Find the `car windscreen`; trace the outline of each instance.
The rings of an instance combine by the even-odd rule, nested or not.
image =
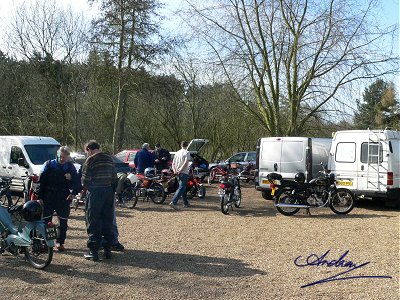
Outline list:
[[[25,145],[25,149],[31,161],[34,165],[41,165],[48,160],[55,159],[56,157],[57,150],[58,150],[60,146],[55,144],[49,145],[44,144],[40,144],[38,145]]]

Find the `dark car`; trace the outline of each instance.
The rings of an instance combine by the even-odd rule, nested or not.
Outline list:
[[[210,164],[209,168],[211,169],[217,165],[225,166],[229,163],[233,164],[237,164],[241,167],[245,166],[251,163],[255,165],[256,161],[256,152],[254,151],[252,152],[239,152],[235,154],[227,159],[221,162]]]

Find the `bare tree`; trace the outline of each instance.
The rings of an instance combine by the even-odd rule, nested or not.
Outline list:
[[[196,1],[188,0],[190,10],[186,17],[197,37],[211,49],[209,62],[220,66],[226,78],[235,88],[240,100],[255,119],[263,125],[267,133],[273,135],[297,135],[302,133],[307,122],[319,115],[336,110],[341,98],[343,89],[356,82],[368,80],[398,72],[398,57],[389,49],[382,47],[382,40],[396,36],[397,27],[381,28],[373,23],[372,15],[376,12],[376,0],[369,0],[364,6],[357,1],[339,0],[318,1],[314,0],[254,0]],[[254,97],[243,97],[251,92]]]

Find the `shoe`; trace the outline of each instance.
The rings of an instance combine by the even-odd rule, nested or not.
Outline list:
[[[124,251],[125,248],[124,247],[121,243],[118,242],[112,246],[111,249],[113,251],[121,252]]]
[[[107,259],[111,259],[111,248],[104,248],[104,258]]]
[[[170,201],[169,206],[175,210],[179,210],[179,209],[175,204],[174,205],[172,201],[171,203]]]
[[[56,248],[58,252],[62,252],[65,251],[65,248],[63,244],[58,244],[57,243]]]
[[[187,208],[191,205],[188,203],[186,204],[185,205],[184,203],[183,208]]]
[[[84,253],[84,255],[85,259],[95,261],[99,261],[99,256],[97,251],[89,250],[89,251]]]

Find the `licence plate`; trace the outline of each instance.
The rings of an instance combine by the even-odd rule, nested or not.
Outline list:
[[[336,181],[337,186],[338,185],[345,186],[353,186],[353,182],[352,181],[344,180],[340,180]]]
[[[53,240],[57,238],[57,234],[56,227],[47,227],[46,230],[47,240]]]
[[[263,179],[262,182],[262,184],[270,184],[270,183],[267,179]],[[274,182],[273,183],[277,185],[280,185],[280,181],[278,180],[274,180]]]

